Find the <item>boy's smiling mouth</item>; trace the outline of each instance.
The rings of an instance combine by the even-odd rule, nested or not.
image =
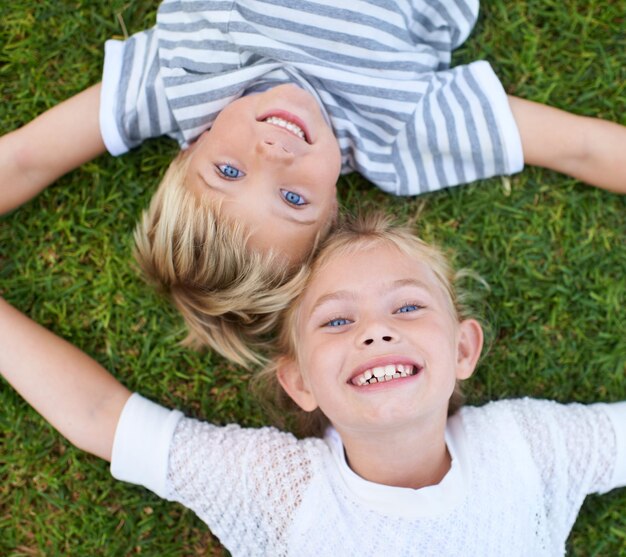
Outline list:
[[[258,120],[283,129],[307,143],[311,144],[309,133],[305,124],[300,118],[289,112],[281,110],[276,110],[269,113],[265,114]]]
[[[422,369],[418,365],[410,364],[387,364],[373,367],[365,370],[352,377],[348,382],[358,387],[391,381],[416,375]]]

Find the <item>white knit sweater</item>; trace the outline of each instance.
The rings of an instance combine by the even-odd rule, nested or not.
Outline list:
[[[554,402],[527,399],[496,402],[479,408],[466,407],[449,420],[445,438],[452,457],[452,468],[438,485],[416,490],[378,485],[362,479],[348,468],[338,433],[331,428],[324,439],[298,439],[272,428],[245,429],[235,425],[220,427],[183,417],[180,412],[165,409],[135,394],[127,403],[116,432],[111,469],[116,478],[146,486],[159,495],[192,508],[233,555],[350,556],[534,556],[564,555],[567,537],[586,494],[626,485],[626,404],[561,405]]]

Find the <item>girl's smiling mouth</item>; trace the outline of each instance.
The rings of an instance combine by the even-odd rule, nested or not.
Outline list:
[[[379,365],[368,368],[358,373],[349,379],[348,383],[359,387],[369,385],[391,381],[398,379],[410,377],[416,375],[422,368],[415,364],[406,364],[398,363],[394,364]]]

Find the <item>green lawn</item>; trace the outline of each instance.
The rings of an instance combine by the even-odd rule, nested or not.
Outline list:
[[[340,189],[343,206],[383,207],[402,218],[416,218],[421,235],[455,249],[458,263],[478,271],[491,285],[479,310],[491,325],[493,345],[467,389],[470,403],[522,395],[588,402],[626,400],[626,225],[626,198],[604,193],[551,172],[529,169],[509,179],[495,179],[413,199],[391,198],[352,175],[341,181]],[[0,222],[0,293],[20,309],[89,353],[129,386],[156,400],[219,423],[236,422],[253,426],[264,423],[263,415],[247,391],[249,375],[211,354],[196,354],[177,345],[185,335],[179,317],[137,278],[131,256],[131,231],[177,145],[166,139],[150,142],[122,158],[104,156],[61,179],[54,187]],[[0,385],[0,556],[118,556],[136,554],[154,556],[223,555],[221,546],[198,519],[178,505],[166,503],[142,489],[114,482],[105,463],[72,448],[2,381]],[[492,0],[486,3],[474,34],[455,56],[456,64],[484,57],[491,61],[509,92],[585,114],[599,116],[626,124],[626,1],[572,0]],[[104,39],[123,35],[122,21],[131,34],[150,25],[158,2],[95,1],[25,1],[0,3],[0,130],[4,133],[23,124],[47,108],[99,80]],[[568,541],[570,555],[626,555],[626,492],[588,499]]]

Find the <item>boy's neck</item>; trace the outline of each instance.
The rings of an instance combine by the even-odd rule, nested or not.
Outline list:
[[[432,420],[421,427],[412,426],[404,429],[384,432],[370,432],[366,433],[340,431],[349,467],[357,474],[366,480],[385,485],[417,489],[438,484],[450,469],[451,459],[445,441],[445,428],[447,419]]]

